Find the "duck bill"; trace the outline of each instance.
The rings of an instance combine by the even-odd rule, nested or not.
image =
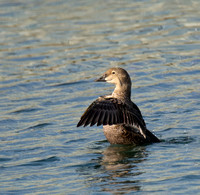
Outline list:
[[[99,78],[94,81],[98,82],[106,82],[105,78],[107,77],[104,75]]]

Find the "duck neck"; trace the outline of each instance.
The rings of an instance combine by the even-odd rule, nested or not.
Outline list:
[[[116,85],[116,86],[112,94],[113,97],[123,99],[130,99],[131,97],[131,85],[126,85],[128,84],[124,85],[119,84],[121,85]]]

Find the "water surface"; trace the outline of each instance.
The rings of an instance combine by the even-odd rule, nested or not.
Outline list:
[[[0,7],[0,118],[0,194],[130,194],[134,193],[139,194],[198,194],[200,190],[199,184],[200,180],[200,122],[200,84],[200,2],[196,0],[163,1],[159,0],[125,1],[94,1],[90,0],[80,1],[40,1],[36,0],[20,1],[14,1],[0,0]],[[94,82],[105,70],[113,66],[125,68],[129,73],[133,82],[132,91],[132,99],[140,108],[149,129],[164,141],[160,143],[144,146],[112,146],[106,141],[102,131],[102,127],[76,127],[78,120],[89,104],[99,96],[111,93],[113,86],[108,84]]]

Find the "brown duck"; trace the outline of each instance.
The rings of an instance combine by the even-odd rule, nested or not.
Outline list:
[[[139,145],[157,142],[161,141],[147,129],[144,120],[140,111],[136,104],[131,101],[131,80],[129,75],[125,69],[119,68],[110,68],[103,74],[104,75],[95,81],[100,82],[106,82],[115,84],[115,89],[111,95],[101,96],[90,105],[82,116],[80,120],[77,125],[77,127],[84,125],[84,127],[88,125],[92,126],[96,124],[98,125],[103,125],[104,133],[108,141],[112,144],[130,144]]]

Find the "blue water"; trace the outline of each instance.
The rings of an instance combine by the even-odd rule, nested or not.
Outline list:
[[[22,0],[18,1],[0,0],[0,7],[0,135],[0,194],[152,194],[200,194],[200,79],[200,0],[184,0],[168,1],[156,0],[96,1],[88,0],[82,1]],[[89,104],[99,96],[111,93],[113,89],[113,85],[93,82],[105,71],[114,66],[125,68],[129,72],[132,82],[132,99],[140,108],[149,129],[161,139],[161,143],[135,147],[131,146],[111,145],[107,142],[103,134],[102,127],[75,127],[80,117]]]

